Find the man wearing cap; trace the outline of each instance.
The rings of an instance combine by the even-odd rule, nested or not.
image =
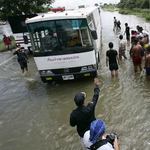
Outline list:
[[[91,149],[94,150],[92,149],[99,150],[119,150],[118,139],[117,141],[117,136],[115,136],[115,139],[113,145],[106,140],[106,137],[110,134],[105,134],[107,135],[103,136],[105,132],[106,128],[106,127],[105,123],[101,120],[96,120],[92,122],[90,126],[90,130],[86,131],[83,138],[84,145],[86,146],[87,150]],[[114,145],[114,149],[113,147]]]
[[[82,141],[82,140],[84,133],[90,129],[90,125],[92,121],[96,120],[95,115],[95,107],[97,103],[99,96],[99,91],[100,93],[99,86],[99,81],[96,77],[94,80],[94,83],[96,86],[94,90],[94,95],[92,101],[86,106],[84,105],[85,101],[86,94],[84,93],[80,93],[76,94],[74,100],[76,104],[78,107],[74,110],[72,112],[70,116],[70,125],[74,127],[75,126],[77,126],[77,131],[79,135],[81,138],[81,143]]]
[[[22,72],[23,76],[24,74],[24,68],[29,74],[28,70],[28,68],[27,64],[29,61],[29,60],[25,52],[22,50],[20,45],[18,45],[16,49],[13,53],[13,54],[18,56],[18,62],[20,65]]]

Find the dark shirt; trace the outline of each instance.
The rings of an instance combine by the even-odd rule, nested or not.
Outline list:
[[[128,27],[126,27],[126,35],[129,36],[130,34],[130,28]]]
[[[91,103],[87,103],[89,104],[86,106],[83,105],[83,106],[78,107],[74,110],[72,112],[70,116],[70,125],[74,127],[75,126],[77,125],[77,131],[80,137],[83,137],[84,133],[90,129],[90,125],[92,121],[96,120],[95,115],[95,107],[97,103],[99,95],[100,89],[99,91],[99,87],[97,84],[94,90],[94,95]]]
[[[17,50],[19,51],[14,51],[14,53],[12,54],[16,55],[16,53],[18,57],[18,61],[24,61],[28,60],[28,58],[26,54],[23,50]]]
[[[116,57],[118,54],[116,50],[109,50],[106,52],[106,56],[109,57],[109,64],[112,64],[117,63]]]

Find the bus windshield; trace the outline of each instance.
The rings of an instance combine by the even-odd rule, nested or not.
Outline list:
[[[34,52],[45,52],[53,54],[69,53],[73,53],[89,51],[93,50],[93,46],[92,41],[91,34],[88,27],[86,19],[81,19],[77,20],[63,20],[51,21],[41,22],[29,24],[26,26],[28,26],[28,30],[31,38],[32,47]]]

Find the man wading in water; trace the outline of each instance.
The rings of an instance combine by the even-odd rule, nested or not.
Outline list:
[[[141,54],[143,51],[142,46],[137,44],[138,43],[138,39],[136,37],[133,41],[133,45],[134,43],[135,47],[133,47],[132,51],[132,55],[133,61],[135,72],[137,72],[137,66],[139,66],[139,67],[142,72],[141,62],[142,64],[142,59]]]
[[[113,49],[113,43],[111,42],[107,45],[109,45],[110,51],[109,49],[106,53],[106,65],[108,68],[108,60],[109,62],[109,70],[111,71],[111,75],[114,76],[114,72],[115,70],[115,75],[118,76],[118,66],[119,63],[119,65],[120,65],[119,57],[117,51]],[[118,60],[118,65],[117,61]]]
[[[14,52],[13,54],[16,55],[17,53],[18,58],[18,62],[20,65],[22,72],[23,76],[24,74],[24,67],[28,73],[28,69],[27,62],[29,62],[28,58],[25,52],[22,50],[20,45],[18,45],[18,46]]]
[[[85,100],[86,94],[84,92],[76,94],[74,100],[76,104],[78,107],[74,110],[72,112],[70,116],[70,124],[72,127],[77,126],[77,131],[80,137],[80,139],[83,149],[87,150],[86,149],[83,143],[83,137],[84,133],[90,129],[90,125],[92,121],[96,120],[95,115],[95,107],[97,103],[99,95],[100,90],[99,89],[99,81],[96,77],[94,80],[94,83],[96,86],[94,90],[94,95],[92,100],[87,106],[83,105],[85,104]]]

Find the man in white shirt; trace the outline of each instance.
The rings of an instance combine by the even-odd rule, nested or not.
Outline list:
[[[120,35],[119,38],[120,39],[119,44],[119,59],[122,60],[122,56],[125,58],[123,59],[127,59],[127,58],[125,54],[126,46],[126,42],[127,41],[123,40],[123,35]]]
[[[91,123],[90,130],[86,131],[84,135],[83,140],[84,144],[87,149],[87,150],[91,149],[92,150],[96,149],[94,150],[120,150],[119,147],[117,137],[116,135],[115,138],[113,145],[106,140],[106,138],[108,135],[108,134],[104,136],[102,135],[105,133],[106,127],[105,123],[101,120],[96,120]],[[114,145],[114,149],[113,147]]]

